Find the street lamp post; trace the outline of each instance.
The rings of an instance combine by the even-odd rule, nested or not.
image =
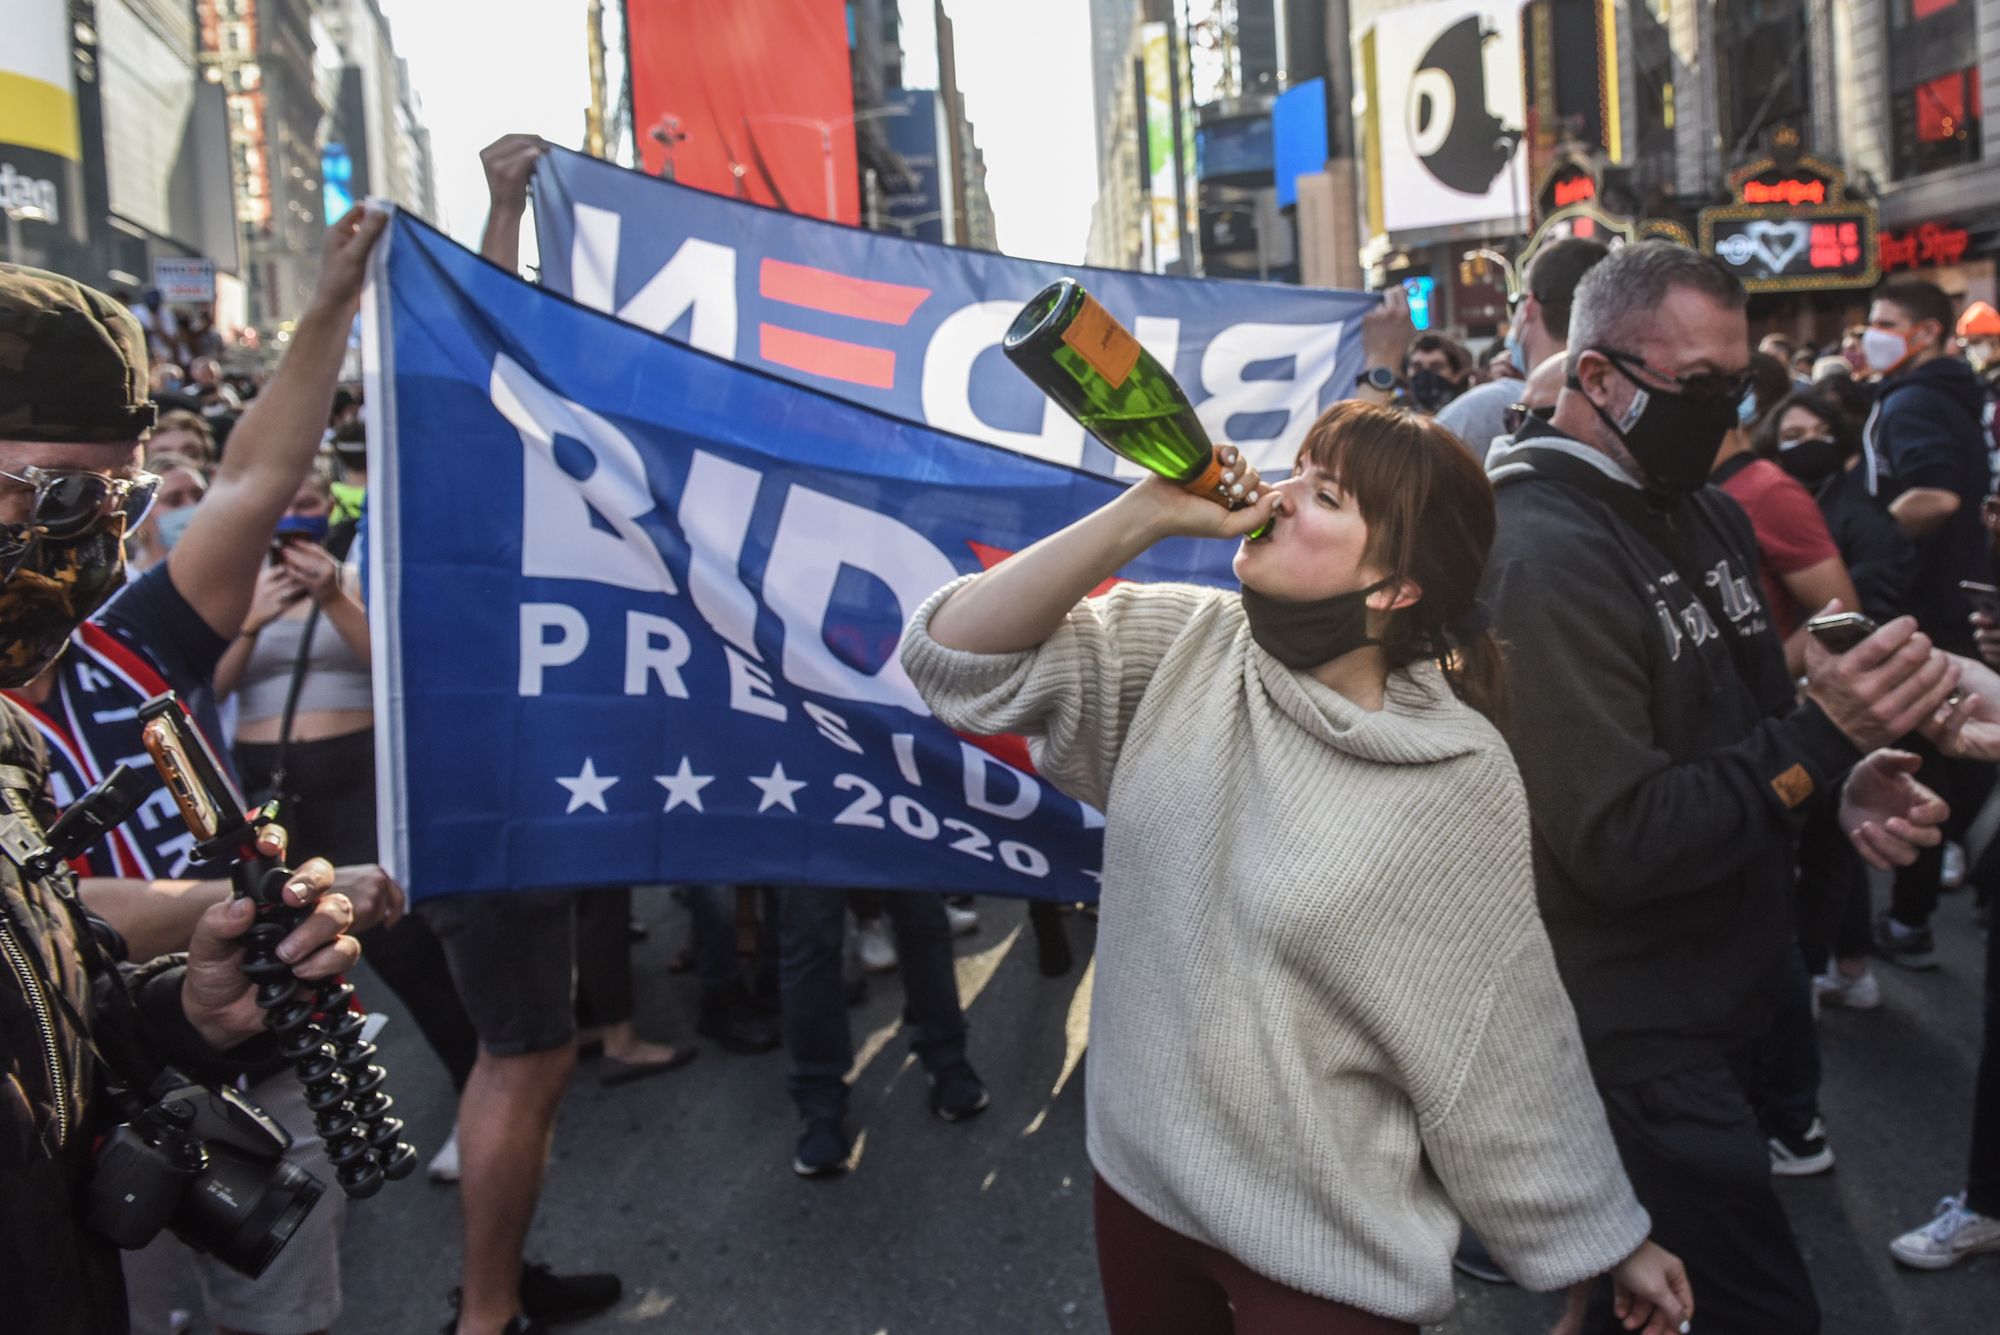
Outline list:
[[[844,125],[858,124],[864,121],[906,116],[911,110],[906,104],[868,109],[831,119],[792,115],[762,115],[745,117],[746,125],[763,122],[802,126],[819,131],[823,156],[826,217],[830,220],[837,219],[835,170],[832,138],[834,130]]]

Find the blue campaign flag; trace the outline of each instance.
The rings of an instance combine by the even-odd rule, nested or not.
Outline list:
[[[372,452],[370,608],[375,637],[384,860],[418,899],[459,892],[599,884],[735,881],[920,888],[1084,901],[1094,899],[1102,818],[1027,771],[1017,742],[961,739],[930,716],[896,659],[900,631],[921,600],[958,574],[976,571],[1110,500],[1122,484],[944,434],[651,335],[506,274],[404,214],[375,251],[364,307]],[[1125,576],[1230,584],[1230,544],[1177,540],[1152,549]]]
[[[1359,318],[1379,300],[1375,295],[1278,284],[1172,278],[1035,262],[869,232],[719,197],[556,148],[541,161],[533,182],[542,282],[586,305],[715,354],[910,420],[1047,460],[1119,477],[1138,475],[1005,364],[999,342],[1026,298],[1060,276],[1076,275],[1180,382],[1214,440],[1236,444],[1264,471],[1288,469],[1306,430],[1322,409],[1348,394],[1363,366]]]

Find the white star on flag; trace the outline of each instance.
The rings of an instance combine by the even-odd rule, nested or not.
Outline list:
[[[795,781],[787,778],[780,761],[768,777],[749,776],[748,781],[759,788],[762,795],[758,809],[760,814],[771,807],[780,805],[797,815],[798,810],[793,799],[794,794],[807,785],[805,781]]]
[[[664,811],[670,812],[683,803],[691,806],[698,812],[705,811],[700,798],[701,789],[714,781],[713,776],[698,776],[692,772],[689,758],[684,755],[675,774],[655,776],[655,781],[667,790],[668,796]]]
[[[587,805],[609,814],[603,795],[621,779],[615,777],[600,777],[594,769],[593,759],[587,757],[580,774],[573,778],[556,777],[556,781],[572,794],[565,814],[572,814]]]

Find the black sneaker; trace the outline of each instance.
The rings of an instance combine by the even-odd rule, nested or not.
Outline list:
[[[793,1164],[794,1173],[807,1178],[824,1178],[844,1173],[848,1168],[852,1149],[839,1118],[814,1118],[807,1122],[799,1138]]]
[[[1874,954],[1888,961],[1911,970],[1929,970],[1938,968],[1938,960],[1930,927],[1910,927],[1895,920],[1885,913],[1875,919],[1873,939]]]
[[[1803,1133],[1771,1135],[1767,1140],[1772,1173],[1777,1176],[1794,1177],[1810,1176],[1825,1172],[1834,1167],[1835,1159],[1828,1143],[1823,1122],[1817,1116]]]
[[[948,1122],[958,1122],[974,1116],[986,1109],[991,1102],[988,1091],[969,1063],[961,1059],[930,1076],[930,1106],[935,1115]]]
[[[759,1013],[746,987],[738,984],[716,989],[704,996],[696,1029],[699,1035],[712,1041],[725,1051],[740,1055],[756,1055],[774,1050],[782,1043],[778,1026]]]
[[[622,1295],[622,1284],[615,1274],[556,1275],[547,1264],[524,1264],[522,1271],[519,1292],[523,1313],[535,1322],[553,1324],[577,1320],[600,1312],[616,1304]]]

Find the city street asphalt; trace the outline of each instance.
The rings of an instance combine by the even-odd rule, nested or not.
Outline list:
[[[900,989],[893,974],[871,978],[869,1000],[850,1012],[859,1057],[850,1128],[859,1135],[856,1170],[834,1181],[804,1182],[790,1168],[796,1125],[784,1090],[785,1056],[732,1057],[709,1044],[685,1071],[609,1089],[586,1060],[566,1098],[529,1254],[562,1270],[609,1269],[623,1277],[626,1297],[612,1312],[562,1329],[584,1335],[653,1331],[714,1335],[1101,1335],[1106,1329],[1094,1267],[1083,1109],[1090,922],[1067,918],[1079,965],[1067,978],[1043,979],[1020,904],[986,900],[981,932],[958,940],[958,975],[972,1025],[970,1056],[992,1089],[992,1108],[972,1122],[948,1126],[928,1114],[925,1083],[900,1030]],[[1963,1185],[1980,1030],[1980,937],[1963,894],[1947,897],[1937,920],[1943,968],[1925,975],[1879,966],[1886,1004],[1872,1013],[1830,1011],[1820,1023],[1826,1067],[1822,1104],[1839,1165],[1826,1176],[1780,1183],[1823,1304],[1826,1335],[1975,1335],[2000,1329],[2000,1254],[1977,1258],[1945,1273],[1913,1273],[1892,1262],[1885,1243],[1928,1218],[1935,1200]],[[399,1335],[444,1329],[460,1254],[456,1190],[415,1177],[351,1208],[345,1252],[345,1313],[336,1335]],[[694,1041],[695,982],[666,968],[685,938],[685,914],[657,889],[635,896],[635,911],[652,933],[632,950],[643,1034],[673,1043]],[[427,1160],[453,1118],[448,1081],[388,993],[364,972],[363,996],[396,1016],[381,1037],[400,1107]],[[1555,1318],[1558,1299],[1458,1278],[1459,1309],[1431,1335],[1541,1335]]]

